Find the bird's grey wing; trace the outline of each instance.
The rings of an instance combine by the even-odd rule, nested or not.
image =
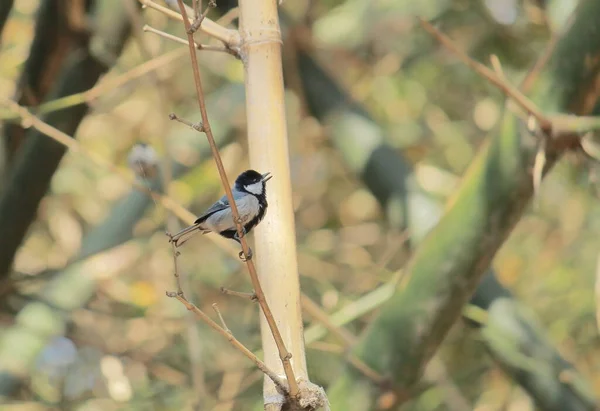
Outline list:
[[[205,213],[198,217],[194,224],[200,224],[206,220],[210,216],[220,211],[227,209],[229,206],[229,202],[226,196],[224,195],[208,209],[205,212]]]

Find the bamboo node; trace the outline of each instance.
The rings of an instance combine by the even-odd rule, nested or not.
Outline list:
[[[245,46],[255,45],[268,44],[276,43],[283,44],[280,28],[274,28],[270,26],[260,28],[251,30],[240,30],[240,34],[242,39],[242,45]]]

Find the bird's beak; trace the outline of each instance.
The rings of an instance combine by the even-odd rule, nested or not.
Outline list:
[[[270,172],[268,172],[263,174],[262,175],[262,180],[263,182],[267,182],[268,180],[272,178],[272,176]]]

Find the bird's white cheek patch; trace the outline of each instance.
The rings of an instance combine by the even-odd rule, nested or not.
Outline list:
[[[262,182],[263,181],[248,185],[247,184],[244,188],[249,192],[253,194],[258,195],[262,194],[263,190],[263,184]]]

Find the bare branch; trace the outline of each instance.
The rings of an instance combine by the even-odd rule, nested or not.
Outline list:
[[[196,48],[199,50],[211,51],[222,52],[229,54],[239,59],[239,53],[235,49],[225,46],[216,46],[194,43]],[[143,31],[153,33],[172,41],[182,44],[188,45],[187,40],[181,38],[176,36],[154,28],[148,25],[144,25]]]
[[[5,105],[22,119],[24,127],[33,127],[40,132],[93,162],[98,166],[111,172],[119,176],[131,186],[140,191],[146,193],[168,210],[174,213],[176,216],[187,224],[189,224],[195,220],[196,216],[169,197],[155,192],[151,190],[143,184],[135,180],[134,176],[121,170],[112,163],[81,146],[79,142],[60,130],[48,124],[32,114],[25,108],[10,100],[3,100],[1,103]]]
[[[291,354],[286,348],[282,337],[272,313],[268,305],[261,285],[259,281],[256,269],[252,261],[249,257],[249,248],[243,230],[236,203],[233,197],[230,185],[216,145],[212,134],[205,103],[196,50],[194,43],[193,35],[190,31],[190,22],[184,4],[182,0],[177,0],[181,13],[186,31],[188,34],[188,43],[198,102],[205,133],[212,151],[222,184],[231,207],[233,219],[235,225],[240,239],[243,253],[246,258],[246,262],[254,290],[255,290],[259,303],[277,346],[289,386],[289,393],[292,398],[296,398],[299,392],[299,388],[290,362]]]
[[[208,0],[208,5],[203,13],[199,15],[198,4],[198,0],[194,0],[194,21],[189,29],[191,34],[195,33],[200,27],[203,21],[206,17],[210,8],[216,7],[216,2],[213,0]]]
[[[217,313],[221,322],[222,326],[220,326],[201,310],[185,298],[183,290],[181,288],[177,261],[180,254],[176,248],[175,244],[171,242],[172,246],[174,265],[174,274],[177,284],[177,292],[166,292],[167,297],[175,298],[182,302],[188,310],[193,312],[195,316],[207,324],[216,331],[223,336],[237,349],[256,364],[258,368],[271,378],[274,383],[281,391],[286,396],[288,391],[283,381],[248,349],[240,342],[236,339],[228,328],[216,304],[213,304],[213,308]]]
[[[223,287],[220,287],[221,294],[222,293],[228,295],[234,296],[253,301],[258,301],[258,299],[256,295],[256,293],[245,293],[227,289]]]
[[[471,68],[481,76],[493,84],[511,98],[528,113],[535,117],[542,129],[547,130],[551,129],[551,123],[531,100],[525,96],[515,87],[507,83],[497,76],[492,70],[480,63],[475,61],[457,47],[455,43],[447,36],[441,32],[424,19],[419,18],[419,21],[423,28],[448,49],[454,53],[462,62]]]
[[[496,56],[492,56],[492,60],[496,73],[480,63],[475,61],[462,51],[458,47],[449,37],[442,33],[428,22],[419,18],[419,22],[423,27],[427,31],[443,45],[452,52],[465,64],[471,68],[482,77],[497,87],[519,107],[526,112],[524,118],[532,132],[541,131],[542,137],[549,140],[548,142],[558,143],[559,148],[578,148],[585,133],[590,131],[600,129],[600,120],[596,117],[581,117],[573,115],[546,115],[528,98],[517,88],[507,82],[503,75],[499,61]],[[534,70],[540,70],[554,47],[552,44],[539,62],[539,67]],[[528,88],[537,72],[533,71],[522,83]]]
[[[176,114],[173,113],[169,114],[169,119],[175,121],[179,122],[186,125],[194,130],[198,131],[199,132],[203,132],[204,130],[203,124],[201,122],[199,123],[193,123],[189,121],[179,117]]]
[[[213,303],[212,306],[214,310],[217,314],[221,323],[222,328],[227,332],[231,334],[231,330],[228,328],[220,311],[216,303]]]
[[[176,249],[175,243],[171,243],[172,245],[173,258],[174,270],[174,276],[176,280],[177,291],[177,295],[183,295],[183,291],[181,285],[181,284],[178,267],[178,257],[180,256],[180,252]]]
[[[178,50],[174,50],[145,62],[120,75],[111,78],[111,74],[100,80],[98,84],[86,91],[81,92],[58,98],[41,104],[35,108],[36,115],[45,114],[83,103],[89,103],[110,91],[118,88],[180,58],[184,55],[182,48]],[[5,120],[14,120],[20,117],[17,113],[11,112],[0,112],[0,119]]]
[[[208,18],[205,18],[201,27],[200,30],[208,35],[221,41],[231,48],[236,49],[241,45],[241,38],[237,30],[227,29],[216,23]],[[160,5],[150,0],[139,0],[142,5],[156,10],[166,15],[171,18],[181,21],[183,21],[182,14],[176,12],[166,7]],[[190,25],[193,21],[188,18],[186,13],[186,20]]]
[[[323,311],[320,306],[303,293],[301,302],[303,309],[309,313],[309,315],[322,324],[333,334],[342,340],[346,353],[345,358],[350,364],[378,385],[384,385],[388,380],[369,366],[348,350],[350,348],[356,344],[358,338],[345,329],[333,323],[326,312]]]
[[[247,348],[238,340],[233,336],[231,332],[220,326],[195,305],[187,300],[184,295],[177,292],[166,292],[167,297],[175,298],[179,301],[200,320],[201,320],[228,340],[232,346],[233,346],[245,356],[255,363],[257,367],[273,381],[276,386],[280,389],[282,393],[286,393],[287,389],[285,383],[259,359]]]
[[[357,342],[357,338],[348,331],[340,326],[332,322],[328,314],[321,309],[317,303],[316,303],[306,295],[302,293],[301,299],[302,307],[311,317],[319,322],[334,335],[338,337],[347,347],[352,346]]]
[[[193,7],[194,15],[194,19],[197,20],[199,19],[200,12],[199,11],[201,6],[200,1],[201,0],[193,0]]]
[[[580,2],[575,8],[561,32],[554,32],[551,37],[543,53],[539,57],[533,67],[530,69],[521,83],[519,89],[524,93],[528,93],[544,67],[545,67],[556,48],[556,46],[563,35],[569,31],[574,21],[579,7],[582,7]]]

